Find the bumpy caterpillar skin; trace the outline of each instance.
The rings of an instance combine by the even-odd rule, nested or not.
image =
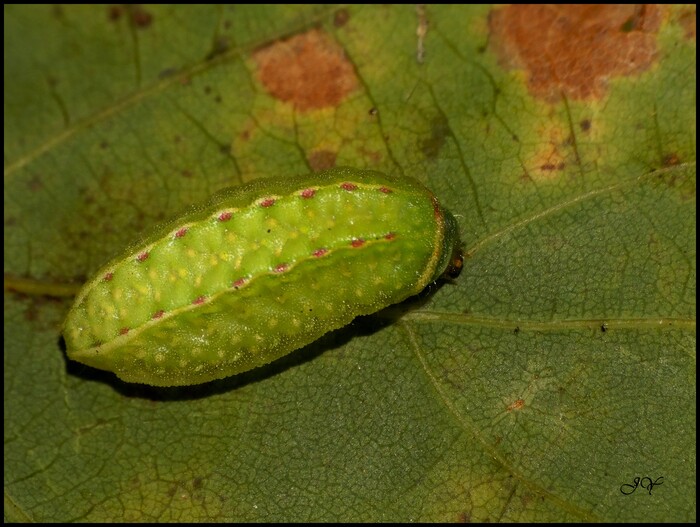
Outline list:
[[[370,314],[419,292],[446,272],[459,238],[456,221],[429,190],[413,179],[390,177],[374,171],[337,168],[312,175],[260,180],[216,193],[206,204],[192,208],[169,223],[163,225],[104,266],[79,292],[63,326],[69,358],[97,368],[112,371],[125,381],[161,386],[193,385],[236,374],[270,362],[352,321],[358,315]]]

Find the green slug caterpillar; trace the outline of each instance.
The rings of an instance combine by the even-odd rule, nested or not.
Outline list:
[[[112,371],[123,380],[159,386],[195,385],[242,372],[272,361],[315,340],[327,332],[345,326],[357,316],[369,314],[416,294],[445,273],[457,273],[461,265],[456,219],[441,206],[430,191],[413,179],[389,177],[376,171],[336,168],[311,175],[260,180],[220,191],[205,204],[194,207],[160,227],[108,263],[81,288],[62,328],[69,358],[97,368]]]

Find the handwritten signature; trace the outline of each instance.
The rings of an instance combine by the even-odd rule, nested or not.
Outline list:
[[[653,488],[663,483],[663,476],[659,477],[655,480],[645,476],[644,478],[635,477],[632,484],[625,484],[621,485],[620,489],[621,493],[625,495],[629,495],[633,493],[640,487],[647,490],[651,496]]]

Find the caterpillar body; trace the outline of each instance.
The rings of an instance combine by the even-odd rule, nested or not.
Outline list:
[[[63,332],[69,358],[100,369],[109,370],[125,381],[164,386],[197,384],[239,373],[272,361],[352,321],[356,316],[370,314],[418,293],[448,270],[462,267],[456,251],[459,241],[456,220],[423,185],[412,179],[390,177],[376,171],[336,168],[316,174],[283,178],[268,178],[218,192],[205,204],[191,208],[155,230],[101,268],[80,290],[65,322]]]

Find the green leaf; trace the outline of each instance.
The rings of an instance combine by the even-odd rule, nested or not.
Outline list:
[[[9,521],[695,521],[696,180],[695,7],[407,6],[15,6],[5,6],[5,518]],[[344,164],[419,178],[459,219],[467,257],[461,277],[420,297],[358,321],[264,368],[198,387],[162,389],[122,383],[111,375],[66,360],[59,337],[60,327],[80,282],[145,229],[219,189],[259,177],[303,173]]]

